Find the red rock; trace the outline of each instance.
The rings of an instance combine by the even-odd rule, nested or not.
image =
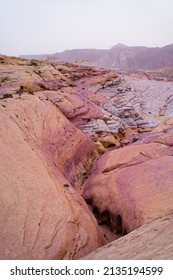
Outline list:
[[[172,156],[173,152],[172,145],[173,133],[164,137],[159,137],[156,141],[160,143],[153,143],[129,146],[105,153],[97,162],[93,168],[91,175],[85,187],[84,198],[91,202],[93,207],[97,207],[100,215],[106,212],[110,221],[112,229],[115,231],[124,233],[129,232],[139,227],[167,214],[173,210],[173,160]]]
[[[56,64],[39,61],[29,61],[16,58],[0,57],[0,127],[1,139],[0,146],[1,190],[0,203],[0,257],[10,259],[74,259],[82,257],[103,244],[146,224],[151,223],[156,219],[166,215],[172,210],[173,200],[172,170],[173,158],[173,135],[162,133],[172,129],[173,120],[172,115],[171,83],[151,81],[147,79],[145,74],[137,74],[121,79],[115,74],[105,70],[98,70],[77,65],[65,64]],[[89,209],[80,195],[83,191],[83,183],[89,175],[90,177],[85,187],[84,196],[92,205]],[[95,146],[100,154],[105,153],[96,163],[90,176],[89,172],[92,164],[98,155],[91,139],[95,142]],[[112,149],[113,145],[126,147],[106,153],[106,149]],[[94,211],[97,218],[97,222],[90,210]],[[122,257],[128,256],[123,253]],[[86,136],[82,131],[91,137]]]
[[[109,244],[97,249],[93,252],[86,256],[84,259],[93,260],[172,260],[173,258],[172,241],[173,243],[173,215],[169,214],[163,218],[157,220],[140,228],[121,238]]]
[[[78,179],[78,175],[84,173],[86,166],[90,160],[94,149],[91,140],[68,121],[56,107],[48,101],[41,101],[38,97],[25,94],[20,99],[10,98],[1,100],[0,113],[1,120],[0,125],[1,140],[0,145],[1,190],[0,207],[1,214],[0,225],[0,259],[71,259],[78,258],[88,253],[102,244],[100,233],[95,219],[92,215],[82,198],[72,187]]]
[[[46,91],[40,92],[44,95],[56,105],[65,116],[75,124],[78,125],[82,124],[85,120],[87,120],[91,118],[101,118],[103,115],[100,108],[92,102],[88,100],[85,101],[81,100],[80,96],[77,96],[76,91],[71,89],[70,87],[66,88],[64,89],[66,90],[56,91]]]

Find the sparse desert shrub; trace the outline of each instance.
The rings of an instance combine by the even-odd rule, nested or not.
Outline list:
[[[34,94],[33,93],[40,90],[40,87],[37,82],[33,81],[29,81],[25,82],[21,85],[20,86],[18,90],[17,89],[16,93],[21,94],[25,92],[30,94]]]
[[[29,66],[38,66],[38,64],[35,60],[31,60]]]

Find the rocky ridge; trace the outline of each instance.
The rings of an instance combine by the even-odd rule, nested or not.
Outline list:
[[[76,62],[85,65],[92,65],[95,67],[100,67],[109,69],[124,70],[152,70],[159,69],[167,67],[173,67],[173,44],[162,47],[156,47],[134,46],[129,46],[121,44],[117,44],[111,48],[103,50],[95,49],[77,49],[67,50],[60,53],[51,54],[47,55],[24,55],[20,57],[31,59],[41,59],[46,60],[52,62],[56,62],[63,61],[72,63]]]
[[[172,212],[172,164],[173,114],[172,99],[173,83],[167,80],[157,81],[150,77],[143,73],[128,75],[124,74],[118,75],[114,72],[65,63],[52,63],[1,56],[0,65],[1,153],[1,218],[0,223],[1,231],[0,258],[15,259],[75,259],[83,257],[97,248],[127,233],[134,234],[136,229],[142,226],[152,226],[156,219],[161,219]],[[147,235],[147,229],[142,234]]]

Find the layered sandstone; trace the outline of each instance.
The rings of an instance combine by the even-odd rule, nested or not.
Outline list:
[[[173,202],[173,173],[172,169],[173,141],[172,93],[173,82],[151,80],[149,76],[140,73],[131,75],[119,76],[113,72],[86,67],[79,65],[50,63],[41,61],[19,59],[0,56],[0,132],[1,136],[0,147],[1,188],[0,203],[0,259],[74,259],[81,258],[101,246],[125,234],[135,230],[145,225],[147,227],[138,231],[144,238],[143,246],[145,247],[148,231],[153,229],[155,220],[169,215],[170,222]],[[127,244],[131,240],[129,235],[115,242],[127,239]],[[116,258],[112,248],[112,252],[107,258]],[[151,258],[156,258],[161,255],[154,254]],[[101,254],[99,258],[104,258],[105,253]],[[130,250],[129,257],[135,253]],[[162,239],[161,244],[166,245]],[[140,258],[140,254],[135,254]]]

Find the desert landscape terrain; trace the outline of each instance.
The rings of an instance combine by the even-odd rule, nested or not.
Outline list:
[[[0,62],[0,180],[0,259],[108,259],[173,259],[173,96],[173,70],[168,62],[164,67],[159,59],[158,68],[152,65],[142,70],[138,64],[130,70],[127,63],[122,67],[94,63],[64,62],[53,59],[38,60],[32,57],[22,58],[0,55]],[[115,47],[125,51],[126,46],[119,45]],[[159,50],[157,50],[156,60],[158,63]]]

